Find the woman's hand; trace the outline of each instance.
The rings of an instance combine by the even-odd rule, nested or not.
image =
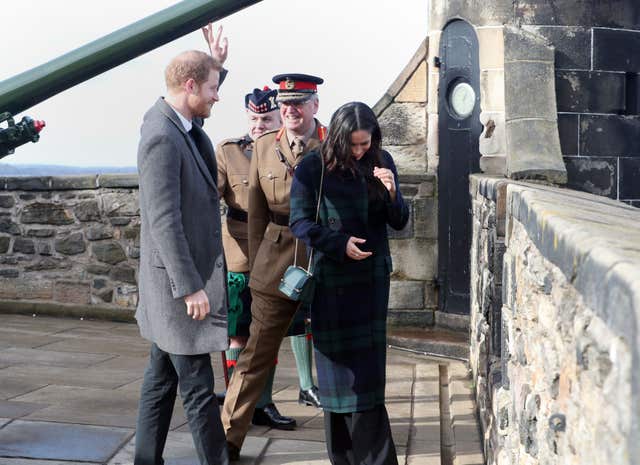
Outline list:
[[[365,252],[358,248],[357,244],[363,244],[367,240],[351,236],[348,240],[346,247],[346,255],[350,258],[354,260],[362,260],[372,255],[372,252]]]
[[[373,175],[379,179],[387,189],[389,191],[392,201],[395,201],[396,193],[396,185],[394,173],[390,169],[384,168],[374,167]]]
[[[217,34],[214,34],[213,29],[213,24],[211,23],[203,27],[202,30],[204,37],[209,47],[211,56],[222,65],[226,61],[228,54],[228,41],[226,37],[222,38],[222,33],[223,29],[221,25],[218,28]]]

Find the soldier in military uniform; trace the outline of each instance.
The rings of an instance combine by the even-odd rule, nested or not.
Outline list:
[[[283,120],[283,127],[276,131],[268,132],[256,140],[250,168],[249,183],[248,238],[251,275],[249,285],[252,297],[250,334],[247,343],[238,360],[234,375],[228,387],[222,415],[230,458],[237,459],[251,420],[253,412],[281,343],[298,308],[298,303],[287,299],[278,289],[279,282],[286,268],[293,263],[296,250],[295,241],[289,229],[289,192],[295,167],[306,153],[320,146],[327,129],[315,119],[319,104],[316,86],[324,81],[319,77],[297,74],[275,75],[274,82],[279,85],[277,101],[280,105],[280,114]],[[305,247],[301,244],[297,249],[297,263],[306,267],[307,260]]]
[[[246,344],[251,320],[251,298],[248,286],[249,275],[247,211],[248,207],[248,185],[250,162],[252,156],[254,140],[267,131],[279,128],[282,124],[276,100],[277,91],[267,88],[255,90],[245,96],[245,105],[248,121],[248,134],[240,138],[224,140],[216,149],[218,173],[218,189],[227,206],[226,222],[222,226],[222,237],[228,273],[229,313],[229,326],[230,346],[226,353],[228,373],[231,378],[239,355]],[[295,426],[295,420],[281,415],[272,400],[272,390],[275,367],[274,361],[268,375],[267,381],[254,411],[252,422],[258,425],[264,425],[279,429],[292,430]]]

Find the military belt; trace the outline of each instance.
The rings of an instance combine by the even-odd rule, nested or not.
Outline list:
[[[271,222],[281,226],[289,226],[289,215],[282,215],[271,212],[270,211],[269,216]]]
[[[242,222],[247,223],[248,221],[248,215],[246,211],[239,209],[238,209],[232,207],[228,207],[227,213],[227,217]]]

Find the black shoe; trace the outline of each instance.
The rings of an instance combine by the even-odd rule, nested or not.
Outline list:
[[[232,443],[228,441],[226,443],[228,454],[229,461],[237,461],[239,460],[240,450],[237,446]]]
[[[215,396],[218,402],[219,406],[221,406],[223,405],[225,401],[226,391],[225,391],[221,393],[215,393]]]
[[[270,403],[263,408],[256,408],[253,415],[252,422],[254,425],[267,426],[277,429],[284,430],[294,430],[296,426],[296,420],[292,418],[286,417],[281,415],[274,404]]]
[[[300,390],[299,395],[298,403],[318,408],[322,408],[321,402],[318,393],[318,389],[316,386],[312,386],[309,390]]]

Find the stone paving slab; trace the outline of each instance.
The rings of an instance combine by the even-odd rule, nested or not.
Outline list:
[[[4,369],[0,369],[0,399],[6,400],[18,396],[31,392],[46,386],[48,384],[40,380],[21,376],[17,376],[9,371],[10,367]]]
[[[198,465],[197,457],[194,450],[192,437],[190,433],[178,432],[173,431],[169,433],[163,456],[165,460],[165,465]],[[245,441],[242,451],[241,460],[233,463],[240,465],[253,465],[258,463],[256,460],[262,453],[269,441],[267,438],[260,438],[248,436]],[[132,465],[134,456],[135,444],[135,436],[108,462],[108,465]]]
[[[52,351],[13,347],[0,351],[0,362],[10,363],[11,365],[16,364],[39,365],[65,367],[77,367],[79,368],[86,367],[113,357],[113,355],[107,354],[95,354],[67,352],[56,352]]]
[[[82,462],[58,461],[44,460],[17,458],[3,458],[0,462],[1,465],[87,465],[87,462]]]
[[[23,421],[17,420],[0,430],[0,456],[69,461],[80,461],[102,463],[108,460],[131,436],[132,432],[128,430],[91,426],[65,425],[55,423]]]
[[[324,429],[308,428],[299,426],[294,431],[286,431],[264,427],[256,427],[250,431],[250,434],[272,439],[277,439],[302,441],[306,441],[324,444],[325,438]],[[258,428],[262,429],[261,432]]]
[[[101,362],[91,365],[95,368],[104,369],[112,369],[125,370],[137,374],[142,378],[145,369],[148,363],[148,354],[144,356],[135,356],[137,357],[118,355]]]
[[[85,338],[109,340],[113,341],[126,340],[130,343],[132,343],[132,336],[128,334],[123,334],[117,331],[117,326],[100,327],[86,326],[80,326],[67,329],[63,329],[55,333],[55,335],[64,338]],[[140,343],[145,342],[143,339],[139,338]]]
[[[102,353],[107,354],[123,355],[137,357],[143,357],[148,355],[150,345],[145,341],[141,341],[137,343],[123,343],[125,340],[112,340],[97,338],[90,338],[70,337],[44,346],[40,346],[39,349],[64,352],[78,352],[98,354]]]
[[[10,316],[0,335],[0,375],[0,395],[10,396],[10,400],[0,400],[0,433],[17,422],[81,428],[96,427],[129,434],[109,461],[109,465],[131,465],[133,458],[133,437],[142,376],[148,360],[148,343],[141,338],[135,325],[130,324],[19,316]],[[387,361],[387,405],[400,464],[405,465],[434,465],[440,461],[439,375],[438,361],[396,350],[389,350]],[[294,431],[284,431],[252,426],[242,450],[240,465],[284,464],[329,465],[324,443],[323,412],[297,403],[299,389],[296,368],[289,341],[284,341],[280,351],[274,386],[274,400],[282,413],[296,418],[299,427]],[[165,456],[167,465],[196,465],[195,452],[180,400],[178,395]],[[20,458],[1,458],[4,454],[0,453],[0,465],[44,465],[43,459],[30,455]],[[467,397],[467,392],[455,392],[459,426],[467,425]],[[211,354],[217,392],[222,391],[224,387],[220,354]],[[45,465],[75,465],[78,459],[52,457]],[[461,448],[458,458],[468,460],[477,452],[475,443],[468,442],[469,450]],[[456,367],[451,373],[462,377],[466,371]],[[36,349],[21,346],[27,338]],[[16,334],[16,337],[2,339],[6,334]]]
[[[115,392],[111,389],[101,389],[80,387],[59,385],[51,385],[37,391],[15,398],[15,400],[27,402],[46,402],[52,404],[63,404],[76,407],[99,411],[109,411],[113,413],[122,413],[137,409],[138,396],[131,394],[126,394],[119,392]]]
[[[57,337],[51,336],[44,334],[39,334],[34,332],[28,333],[17,331],[16,332],[3,330],[0,329],[0,349],[5,349],[14,347],[25,348],[35,348],[63,340]]]
[[[19,331],[32,331],[44,334],[51,334],[60,331],[76,327],[88,326],[96,328],[106,326],[114,327],[114,323],[110,322],[90,321],[83,321],[75,319],[44,317],[30,317],[22,315],[12,314],[3,314],[3,325],[6,327],[10,326],[12,330]]]
[[[24,417],[36,411],[47,407],[48,403],[40,403],[22,402],[13,400],[9,401],[5,400],[0,400],[0,417],[7,418],[12,418],[12,419]]]
[[[12,380],[24,385],[26,390],[30,385],[42,387],[48,384],[52,384],[81,387],[111,389],[115,389],[131,383],[141,378],[142,374],[134,373],[129,370],[119,369],[106,369],[102,366],[83,368],[67,368],[63,371],[55,367],[39,366],[36,371],[30,365],[14,365],[0,371],[0,396],[4,396],[6,391],[10,392],[11,384],[5,387],[5,381]],[[13,390],[19,390],[21,385],[17,385]],[[33,388],[22,392],[25,393],[36,389]]]
[[[45,402],[53,404],[27,415],[27,419],[108,426],[113,426],[135,428],[136,420],[139,392],[121,392],[110,389],[100,389],[66,386],[51,385],[15,399],[28,402]],[[175,429],[186,422],[181,402],[178,398],[175,404],[171,427]]]
[[[477,451],[468,453],[458,453],[456,450],[456,455],[454,459],[454,465],[484,465],[484,457],[482,453]]]
[[[269,443],[267,448],[260,462],[260,465],[330,465],[327,455],[326,448],[324,443],[308,441],[299,441],[287,439],[272,439]]]
[[[449,399],[450,403],[451,424],[455,443],[454,465],[481,465],[485,462],[482,450],[481,438],[475,414],[475,402],[473,398],[472,387],[467,368],[463,364],[453,363],[448,366]]]

